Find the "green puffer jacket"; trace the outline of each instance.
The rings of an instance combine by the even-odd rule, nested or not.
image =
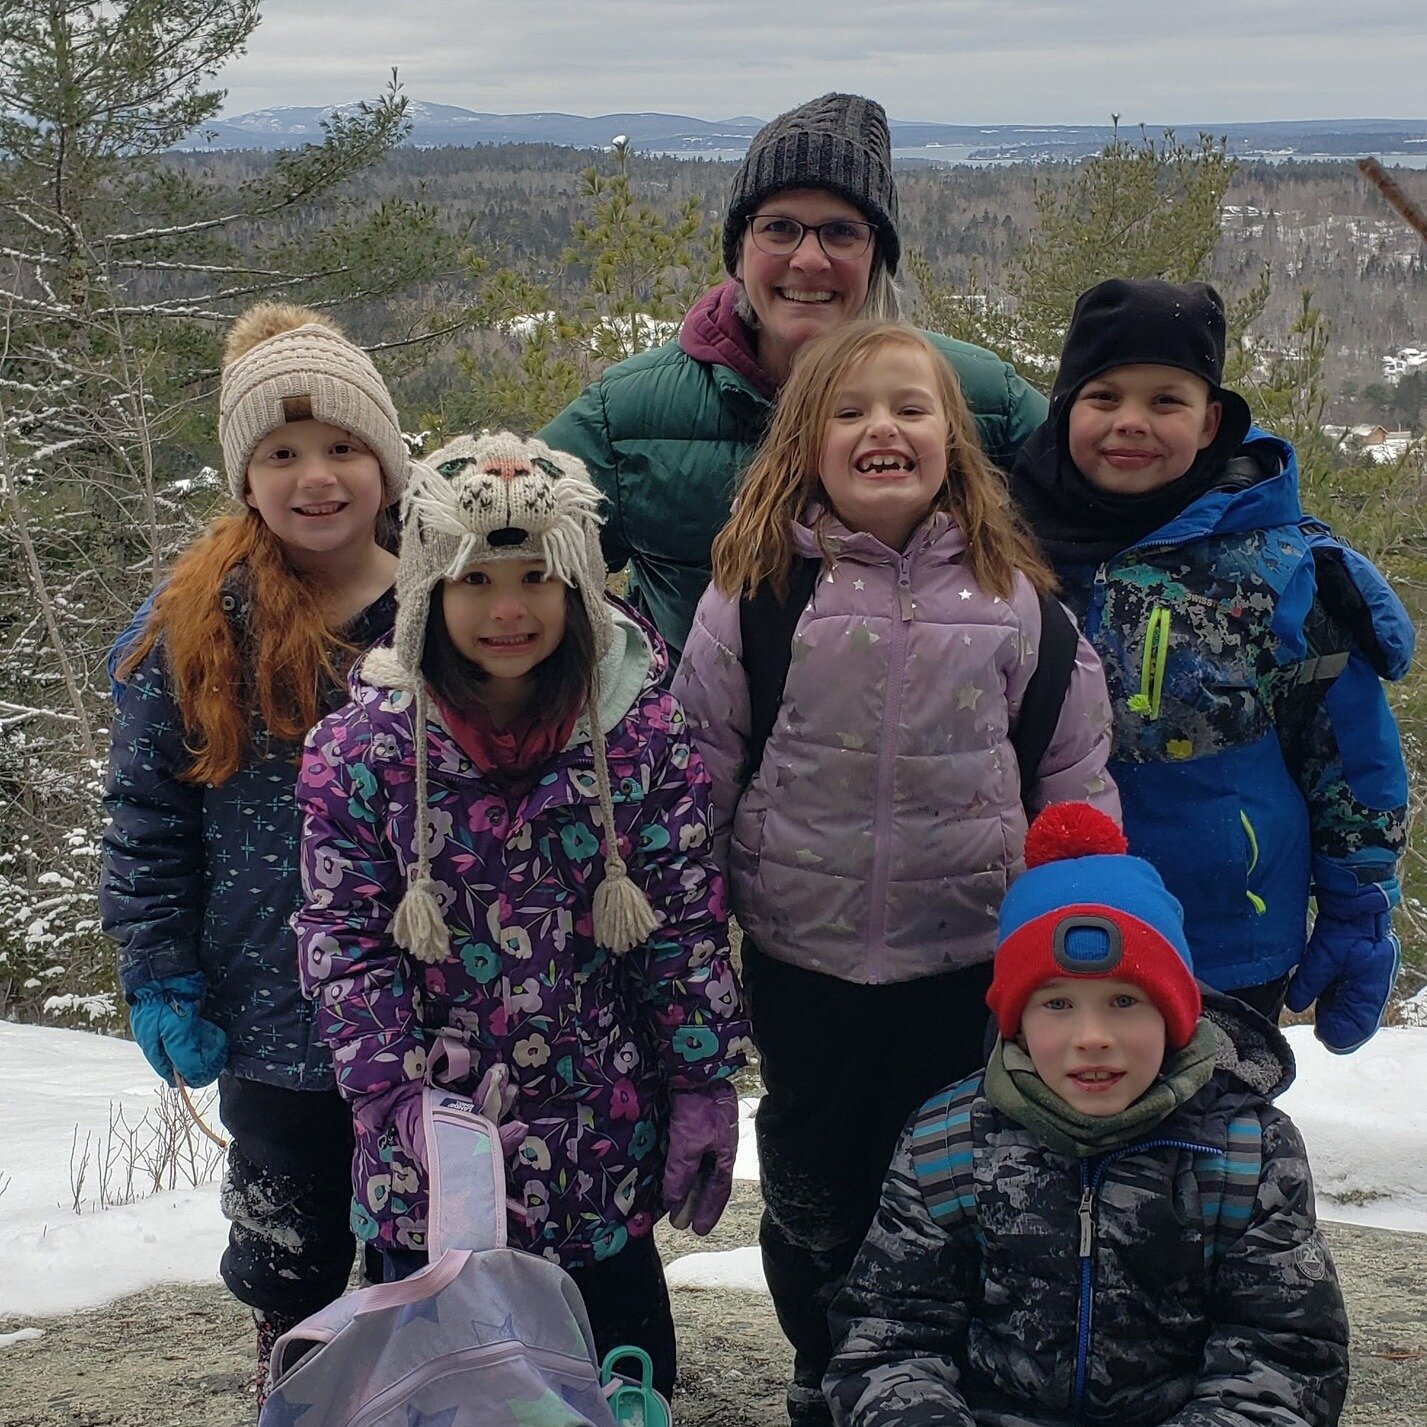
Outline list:
[[[608,500],[602,543],[610,569],[632,565],[627,598],[651,618],[677,658],[686,640],[697,602],[710,578],[710,543],[727,518],[735,488],[769,422],[775,393],[754,359],[747,330],[733,309],[736,287],[731,281],[705,295],[687,313],[678,339],[612,366],[538,434],[552,447],[579,456]],[[989,457],[1007,468],[1024,440],[1048,414],[1046,400],[1006,364],[986,350],[928,332],[956,372]]]

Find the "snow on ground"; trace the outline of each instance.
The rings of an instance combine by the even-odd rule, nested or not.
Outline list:
[[[115,1038],[0,1022],[0,1264],[0,1316],[42,1316],[93,1306],[162,1281],[214,1281],[226,1234],[214,1184],[158,1194],[121,1207],[97,1209],[97,1157],[116,1106],[133,1122],[158,1107],[157,1081],[133,1044]],[[1280,1102],[1302,1130],[1313,1165],[1320,1217],[1427,1234],[1427,1101],[1410,1091],[1427,1083],[1427,1027],[1385,1030],[1355,1055],[1337,1058],[1322,1050],[1305,1026],[1287,1030],[1299,1067],[1297,1082]],[[670,1266],[669,1281],[679,1287],[766,1292],[756,1250],[690,1254]],[[740,1178],[757,1178],[751,1100],[743,1101],[737,1173]],[[89,1135],[92,1159],[81,1194],[83,1213],[74,1213],[73,1165]],[[19,1336],[0,1335],[0,1350]]]
[[[164,1193],[119,1208],[96,1210],[99,1150],[107,1145],[111,1108],[121,1108],[131,1123],[157,1110],[159,1082],[133,1043],[105,1036],[0,1022],[0,1263],[0,1315],[50,1315],[99,1304],[159,1282],[213,1280],[226,1238],[226,1224],[218,1209],[216,1185]],[[91,1146],[82,1213],[75,1214],[72,1164],[82,1153],[87,1135]]]

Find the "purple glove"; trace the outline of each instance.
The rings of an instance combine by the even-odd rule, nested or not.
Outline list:
[[[738,1104],[736,1090],[728,1080],[719,1080],[698,1091],[676,1091],[671,1094],[668,1146],[662,1194],[671,1211],[670,1224],[677,1229],[691,1228],[696,1235],[707,1235],[717,1223],[730,1196],[738,1141]]]
[[[1308,945],[1287,989],[1285,1004],[1290,1011],[1300,1012],[1316,1001],[1315,1035],[1326,1048],[1336,1054],[1348,1054],[1366,1043],[1378,1030],[1400,967],[1400,945],[1391,928],[1391,895],[1386,885],[1375,882],[1345,890],[1324,887],[1321,882],[1315,887],[1317,915]]]

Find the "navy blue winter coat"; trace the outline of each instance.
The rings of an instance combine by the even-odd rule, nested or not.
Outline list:
[[[1064,597],[1102,660],[1113,711],[1114,747],[1109,769],[1119,789],[1130,850],[1152,861],[1183,908],[1197,976],[1221,990],[1267,983],[1289,971],[1304,953],[1309,885],[1345,873],[1353,882],[1383,882],[1397,901],[1396,864],[1404,846],[1407,784],[1399,737],[1380,683],[1361,646],[1377,639],[1404,663],[1415,636],[1405,613],[1371,567],[1382,597],[1350,618],[1328,589],[1302,522],[1296,456],[1290,444],[1252,428],[1245,446],[1278,471],[1242,488],[1215,489],[1194,501],[1174,520],[1099,566],[1059,566]]]
[[[302,902],[298,856],[302,820],[294,797],[301,745],[279,742],[256,728],[250,754],[236,774],[219,788],[183,781],[176,775],[189,764],[180,712],[169,690],[161,640],[134,672],[118,696],[104,804],[111,820],[104,834],[99,902],[104,929],[118,944],[120,981],[126,999],[147,981],[201,971],[207,986],[202,1012],[229,1035],[229,1074],[301,1090],[319,1090],[333,1084],[329,1053],[314,1030],[314,1008],[301,994],[291,917]],[[347,643],[363,649],[393,628],[395,600],[390,591],[365,609],[343,632]],[[345,686],[324,691],[324,713],[346,702]],[[244,617],[240,602],[232,617]]]

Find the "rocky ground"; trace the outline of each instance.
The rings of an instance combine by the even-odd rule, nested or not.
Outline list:
[[[254,1417],[251,1381],[252,1323],[217,1283],[212,1286],[155,1288],[93,1311],[50,1319],[0,1319],[0,1336],[33,1327],[44,1334],[0,1349],[0,1427],[251,1427]],[[1427,1237],[1329,1224],[1327,1232],[1348,1297],[1354,1335],[1351,1389],[1344,1427],[1427,1427]],[[677,1427],[783,1427],[782,1389],[790,1358],[765,1295],[680,1289],[673,1296],[681,1347],[681,1388],[674,1403]],[[706,1242],[668,1231],[661,1243],[667,1260],[704,1248],[730,1248],[756,1241],[757,1187],[741,1183],[721,1224]]]

